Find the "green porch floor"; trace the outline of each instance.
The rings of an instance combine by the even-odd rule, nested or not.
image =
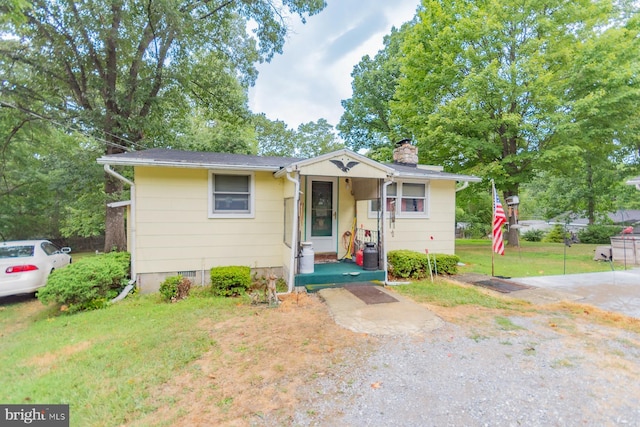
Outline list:
[[[305,286],[308,292],[314,292],[324,288],[335,287],[339,287],[346,283],[377,281],[384,281],[385,277],[384,270],[379,270],[367,271],[353,262],[343,261],[342,262],[315,264],[313,273],[303,274],[299,274],[295,276],[295,286]]]

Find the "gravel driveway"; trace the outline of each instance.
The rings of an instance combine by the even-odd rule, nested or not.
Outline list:
[[[303,403],[297,410],[291,425],[359,426],[640,426],[640,335],[620,329],[598,325],[563,315],[538,315],[495,319],[465,323],[447,323],[442,328],[422,336],[376,337],[374,349],[364,359],[357,351],[332,373],[323,373],[303,391]]]

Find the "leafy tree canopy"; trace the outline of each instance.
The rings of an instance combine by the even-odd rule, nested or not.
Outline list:
[[[342,105],[345,111],[337,127],[348,147],[356,151],[366,148],[370,150],[372,156],[386,161],[390,160],[392,144],[408,135],[401,124],[394,125],[390,122],[391,116],[390,103],[394,98],[398,80],[400,76],[400,48],[404,35],[412,24],[408,23],[399,30],[393,28],[390,35],[384,37],[384,47],[373,59],[366,55],[354,68],[352,75],[352,98],[342,101]]]
[[[615,165],[631,166],[635,159],[632,153],[637,152],[638,82],[639,50],[637,4],[630,2],[615,2],[607,0],[583,0],[553,4],[536,0],[524,3],[511,0],[459,1],[423,0],[415,19],[386,40],[385,47],[373,60],[366,56],[353,72],[354,96],[343,103],[346,110],[338,127],[349,144],[362,144],[379,156],[378,150],[396,136],[411,137],[419,147],[421,162],[442,164],[448,169],[494,179],[503,197],[518,194],[520,186],[530,182],[543,171],[557,175],[565,174],[574,189],[593,196],[607,194],[602,190],[630,171],[621,171]],[[573,207],[588,212],[608,208],[603,199],[594,197],[579,205],[577,191]],[[510,243],[518,241],[516,232],[508,237]]]
[[[0,91],[3,99],[12,99],[13,106],[91,134],[104,143],[104,153],[109,154],[153,146],[179,146],[182,132],[227,134],[251,118],[246,105],[246,90],[256,79],[255,63],[270,60],[273,55],[281,52],[287,30],[287,14],[294,14],[304,18],[321,11],[325,5],[324,0],[192,1],[176,1],[92,0],[87,2],[34,0],[27,6],[20,0],[10,0],[7,7],[3,2],[2,11],[9,12],[3,20],[3,33],[13,36],[0,38],[0,69],[4,79]],[[123,216],[114,209],[107,209],[105,248],[124,248],[125,242]],[[107,175],[105,182],[105,192],[112,201],[122,190],[122,183]],[[188,120],[194,107],[202,110],[200,123]],[[244,143],[225,148],[246,152],[254,148]],[[211,124],[219,125],[220,129],[211,130]],[[250,22],[253,34],[246,32]]]

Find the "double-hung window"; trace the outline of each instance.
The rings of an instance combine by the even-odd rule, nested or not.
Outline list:
[[[426,184],[422,183],[402,183],[402,190],[400,208],[399,214],[413,214],[426,215]]]
[[[386,210],[390,213],[395,213],[396,217],[428,217],[428,192],[429,188],[428,183],[398,182],[388,185],[387,190]],[[379,200],[370,201],[369,217],[375,217],[380,209]]]
[[[210,208],[209,217],[225,217],[229,218],[238,217],[254,217],[254,174],[248,173],[210,172],[210,200],[209,204]]]

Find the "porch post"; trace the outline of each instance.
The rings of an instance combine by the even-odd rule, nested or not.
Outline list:
[[[296,173],[296,177],[292,178],[289,174],[293,171],[287,170],[286,178],[294,184],[294,198],[293,207],[294,211],[293,216],[293,220],[291,244],[291,249],[290,264],[288,285],[288,289],[287,293],[291,293],[293,291],[294,287],[296,268],[296,256],[299,242],[298,241],[299,216],[300,212],[299,206],[300,200],[300,175],[298,170]]]
[[[383,265],[385,277],[384,282],[386,286],[388,282],[388,270],[387,255],[386,232],[386,222],[387,211],[386,207],[387,189],[388,186],[394,182],[391,176],[388,180],[384,182],[382,189],[382,194],[381,198],[380,203],[382,207],[382,224],[381,228],[383,249],[382,251],[383,261]]]

